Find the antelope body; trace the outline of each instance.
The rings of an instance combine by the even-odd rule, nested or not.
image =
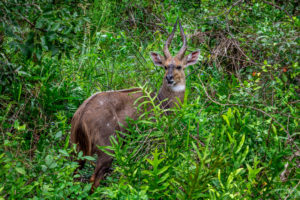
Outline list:
[[[125,131],[125,127],[127,126],[126,118],[131,118],[135,120],[138,118],[139,114],[137,111],[135,103],[137,99],[143,96],[143,93],[140,88],[133,88],[124,90],[96,93],[86,100],[83,103],[74,114],[71,124],[71,142],[77,144],[78,150],[83,151],[83,154],[90,156],[96,153],[98,157],[95,170],[90,180],[93,184],[92,190],[99,185],[100,180],[104,178],[104,173],[109,169],[112,163],[112,157],[106,154],[97,148],[97,146],[110,146],[110,136],[115,135],[116,131]],[[165,73],[162,85],[157,96],[158,101],[162,101],[162,108],[169,108],[174,106],[179,98],[183,103],[185,90],[185,77],[184,68],[197,62],[199,54],[199,50],[193,52],[185,57],[184,55],[187,48],[186,36],[179,20],[180,31],[183,42],[183,45],[178,53],[175,57],[172,57],[169,51],[169,47],[177,27],[177,20],[174,25],[173,29],[166,42],[163,50],[164,56],[151,52],[152,59],[155,65],[165,67]],[[80,167],[83,167],[85,161],[80,161]],[[142,97],[140,101],[143,101]]]

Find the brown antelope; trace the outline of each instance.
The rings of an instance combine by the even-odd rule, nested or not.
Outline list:
[[[135,103],[137,99],[143,96],[143,91],[139,88],[133,88],[124,90],[101,92],[93,95],[83,102],[83,103],[74,114],[71,124],[71,141],[73,144],[77,144],[78,150],[81,150],[85,156],[90,156],[96,153],[98,157],[95,170],[90,180],[93,184],[92,190],[99,185],[100,180],[102,180],[105,172],[109,169],[112,163],[112,157],[106,154],[97,148],[97,146],[110,146],[110,136],[114,136],[117,131],[125,131],[125,127],[127,126],[126,118],[128,117],[136,120],[139,115]],[[184,56],[187,49],[187,40],[180,22],[179,24],[183,45],[178,53],[175,57],[172,57],[169,50],[169,47],[177,27],[177,20],[173,28],[172,32],[169,36],[163,48],[164,57],[157,53],[151,52],[151,57],[155,65],[164,67],[165,73],[162,85],[157,96],[157,100],[162,103],[162,108],[164,109],[173,107],[179,98],[183,103],[185,90],[185,75],[184,70],[187,66],[195,64],[198,59],[200,51],[198,50],[193,52],[186,56]],[[86,161],[79,161],[81,169]]]

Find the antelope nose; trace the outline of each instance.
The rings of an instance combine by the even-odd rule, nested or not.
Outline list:
[[[172,82],[173,80],[173,75],[172,74],[168,74],[167,76],[166,74],[166,78],[168,82]]]
[[[173,75],[172,74],[168,74],[166,77],[167,81],[172,81],[173,79]]]

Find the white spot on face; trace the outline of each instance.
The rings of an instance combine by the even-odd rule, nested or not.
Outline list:
[[[105,125],[108,127],[111,125],[108,123]]]
[[[177,92],[181,92],[185,90],[185,85],[179,84],[181,85],[176,85],[171,87],[172,91]]]
[[[113,120],[117,119],[115,118],[117,117],[113,117]]]

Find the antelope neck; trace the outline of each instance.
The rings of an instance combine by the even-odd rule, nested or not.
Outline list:
[[[172,86],[167,86],[167,83],[164,82],[162,86],[159,91],[158,96],[158,100],[163,102],[162,104],[163,108],[170,108],[174,106],[175,104],[173,103],[178,103],[177,98],[179,98],[182,103],[184,99],[185,89],[185,84],[183,84]],[[166,99],[168,99],[167,101],[162,101]]]

